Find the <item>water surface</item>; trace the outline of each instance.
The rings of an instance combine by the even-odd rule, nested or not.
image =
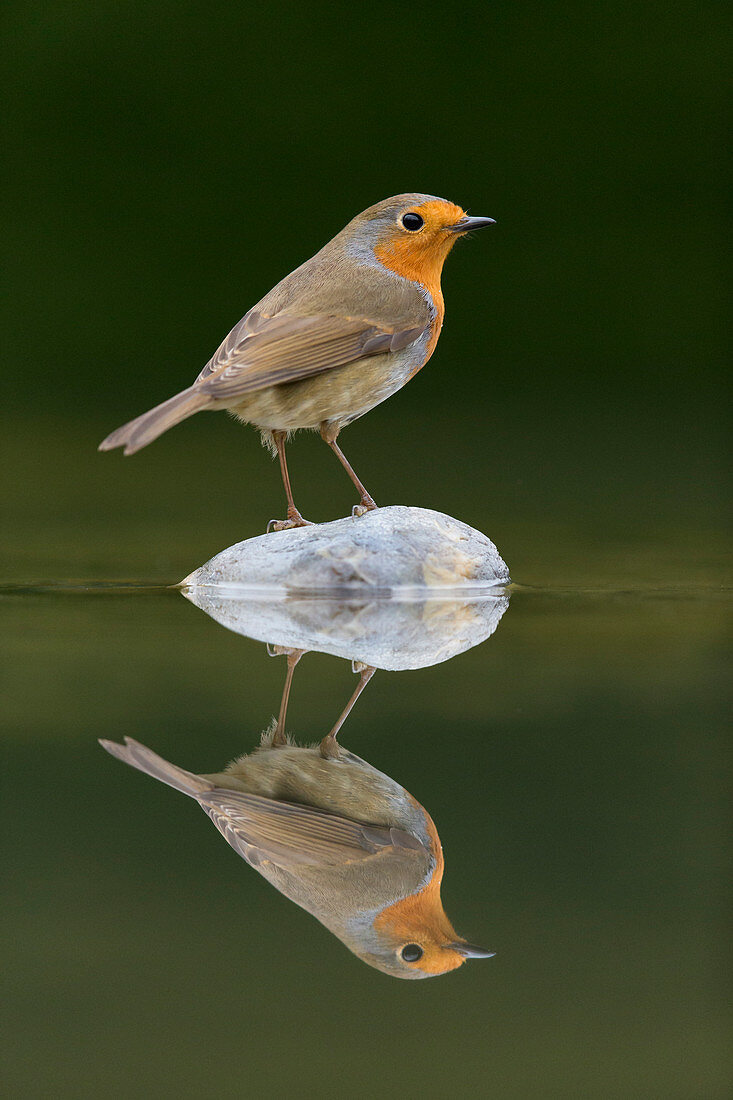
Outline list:
[[[237,1095],[295,1089],[308,1095],[342,1095],[341,1072],[357,1073],[365,1095],[401,1090],[442,1096],[460,1080],[465,1091],[510,1096],[717,1095],[722,1081],[724,740],[722,699],[724,595],[703,573],[676,586],[517,587],[492,638],[434,668],[376,674],[341,732],[342,743],[403,783],[433,814],[445,849],[444,903],[459,932],[498,953],[430,982],[401,983],[366,968],[311,918],[285,900],[229,850],[193,803],[108,758],[95,739],[132,736],[193,771],[212,771],[253,746],[278,707],[284,664],[259,643],[223,628],[173,590],[151,585],[48,584],[5,589],[4,826],[7,897],[2,916],[12,1010],[6,1028],[10,1095]],[[348,662],[312,652],[296,668],[288,727],[299,740],[313,743],[329,730],[355,685]],[[338,1053],[324,1065],[324,1033]]]

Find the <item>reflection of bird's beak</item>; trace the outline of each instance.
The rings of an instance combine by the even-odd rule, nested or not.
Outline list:
[[[458,953],[466,958],[486,958],[493,957],[496,953],[477,946],[466,943],[460,942],[449,945]]]
[[[491,225],[497,224],[493,218],[481,217],[464,216],[455,224],[447,227],[449,231],[457,233],[463,233]]]

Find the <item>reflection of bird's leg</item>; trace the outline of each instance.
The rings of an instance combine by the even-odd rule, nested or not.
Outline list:
[[[359,682],[349,701],[332,729],[321,742],[320,747],[321,755],[325,757],[336,757],[340,754],[337,742],[337,735],[360,695],[375,672],[375,668],[371,666],[360,665],[358,670],[360,675]]]
[[[288,503],[287,514],[287,519],[283,521],[271,520],[268,524],[267,531],[278,531],[303,526],[312,525],[301,514],[294,503],[285,454],[285,444],[287,433],[283,431],[273,431],[272,435],[279,458],[281,473]]]
[[[337,444],[338,429],[331,426],[326,422],[321,426],[321,436],[334,452],[358,491],[360,495],[360,504],[351,509],[354,515],[361,515],[368,511],[376,509],[377,505],[360,480],[349,462]]]
[[[285,733],[285,725],[291,686],[295,667],[302,656],[307,651],[273,646],[272,655],[285,654],[287,659],[287,670],[276,728],[271,743],[273,747],[281,747],[287,744]]]

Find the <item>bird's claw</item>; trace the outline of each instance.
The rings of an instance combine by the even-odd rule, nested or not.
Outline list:
[[[295,516],[290,516],[285,520],[276,520],[272,519],[267,523],[266,533],[270,533],[274,531],[280,531],[287,530],[299,527],[311,526],[315,525],[312,522],[305,519],[299,513]]]
[[[367,500],[363,500],[352,508],[352,516],[356,518],[362,516],[368,512],[377,509],[378,507],[376,503],[373,499],[369,498]]]

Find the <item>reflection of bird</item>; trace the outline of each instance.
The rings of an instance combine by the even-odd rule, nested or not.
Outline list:
[[[390,975],[405,978],[425,978],[453,970],[470,957],[488,957],[491,953],[469,945],[456,934],[443,909],[440,894],[443,865],[442,849],[434,824],[424,808],[396,782],[338,745],[332,732],[318,748],[299,748],[287,743],[282,735],[283,711],[277,730],[265,732],[260,748],[230,764],[222,773],[199,776],[177,767],[129,737],[123,745],[104,740],[100,743],[113,755],[196,799],[234,850],[288,898],[312,914],[362,960]]]
[[[336,443],[339,430],[395,393],[426,363],[436,346],[445,313],[439,278],[444,261],[459,235],[493,223],[491,218],[468,217],[459,206],[432,196],[410,193],[384,200],[357,216],[319,252],[280,282],[234,327],[192,386],[112,433],[100,445],[101,451],[123,446],[127,455],[136,452],[175,424],[203,409],[227,409],[262,432],[263,440],[277,450],[288,501],[288,519],[274,525],[277,529],[305,524],[293,501],[285,458],[285,440],[294,429],[317,429],[334,451],[359,492],[361,511],[377,507]]]

